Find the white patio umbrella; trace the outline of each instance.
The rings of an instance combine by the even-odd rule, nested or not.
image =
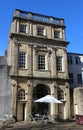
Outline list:
[[[34,101],[35,102],[48,103],[62,103],[62,102],[50,95],[47,95],[39,99]]]

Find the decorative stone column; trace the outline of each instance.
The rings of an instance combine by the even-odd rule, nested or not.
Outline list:
[[[57,108],[58,110],[57,105],[56,103],[51,103],[50,109],[50,113],[52,120],[53,121],[54,121],[57,115]],[[56,82],[54,82],[51,87],[51,95],[55,98],[57,98],[57,86]]]
[[[70,92],[69,88],[70,90],[69,85],[66,81],[65,85],[65,89],[66,97],[66,105],[65,103],[66,110],[66,114],[65,112],[66,117],[64,118],[69,119],[70,117]]]
[[[65,65],[64,63],[65,67],[64,66],[65,69],[65,71],[64,69],[66,78],[68,78],[68,66],[67,57],[67,53],[66,48],[63,49],[64,53],[64,61]]]
[[[16,116],[17,106],[15,105],[17,105],[16,101],[17,103],[17,82],[14,80],[12,80],[12,112],[13,116],[17,117]]]
[[[30,80],[28,80],[27,83],[27,96],[26,109],[25,111],[26,115],[26,119],[25,120],[29,122],[30,120],[31,122],[31,117],[32,103],[32,84]]]

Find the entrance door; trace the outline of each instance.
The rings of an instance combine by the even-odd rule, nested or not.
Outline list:
[[[25,117],[25,104],[23,103],[18,103],[17,116],[17,120],[19,121],[23,121]]]

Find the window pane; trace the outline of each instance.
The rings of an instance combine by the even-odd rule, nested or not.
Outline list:
[[[26,25],[21,24],[19,30],[20,33],[26,33]]]
[[[24,52],[20,52],[19,55],[19,68],[25,68],[26,66],[25,67],[26,57],[26,53]]]
[[[77,80],[79,84],[82,84],[82,75],[81,74],[77,74]]]
[[[37,35],[42,36],[44,36],[44,28],[42,28],[38,27],[37,30]]]
[[[22,89],[18,91],[18,97],[17,95],[18,100],[25,100],[25,91]]]
[[[54,30],[54,38],[60,38],[60,31],[56,30]]]
[[[58,92],[58,99],[60,100],[64,100],[64,91],[62,91],[61,88]]]
[[[73,64],[73,61],[72,56],[68,56],[68,62],[69,64]]]
[[[45,70],[45,55],[38,55],[38,69],[41,70]]]
[[[57,57],[57,61],[56,59],[57,63],[57,71],[62,71],[62,57]]]
[[[70,83],[74,83],[73,74],[71,72],[69,75]]]

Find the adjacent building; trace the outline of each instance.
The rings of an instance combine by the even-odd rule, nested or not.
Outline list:
[[[71,92],[71,98],[70,96],[71,100],[70,99],[71,103],[70,101],[71,105],[71,109],[72,115],[71,113],[72,117],[74,113],[74,117],[76,114],[83,115],[83,100],[82,102],[83,96],[83,54],[71,53],[66,54],[68,55],[68,69],[70,82],[71,90],[70,88]]]

